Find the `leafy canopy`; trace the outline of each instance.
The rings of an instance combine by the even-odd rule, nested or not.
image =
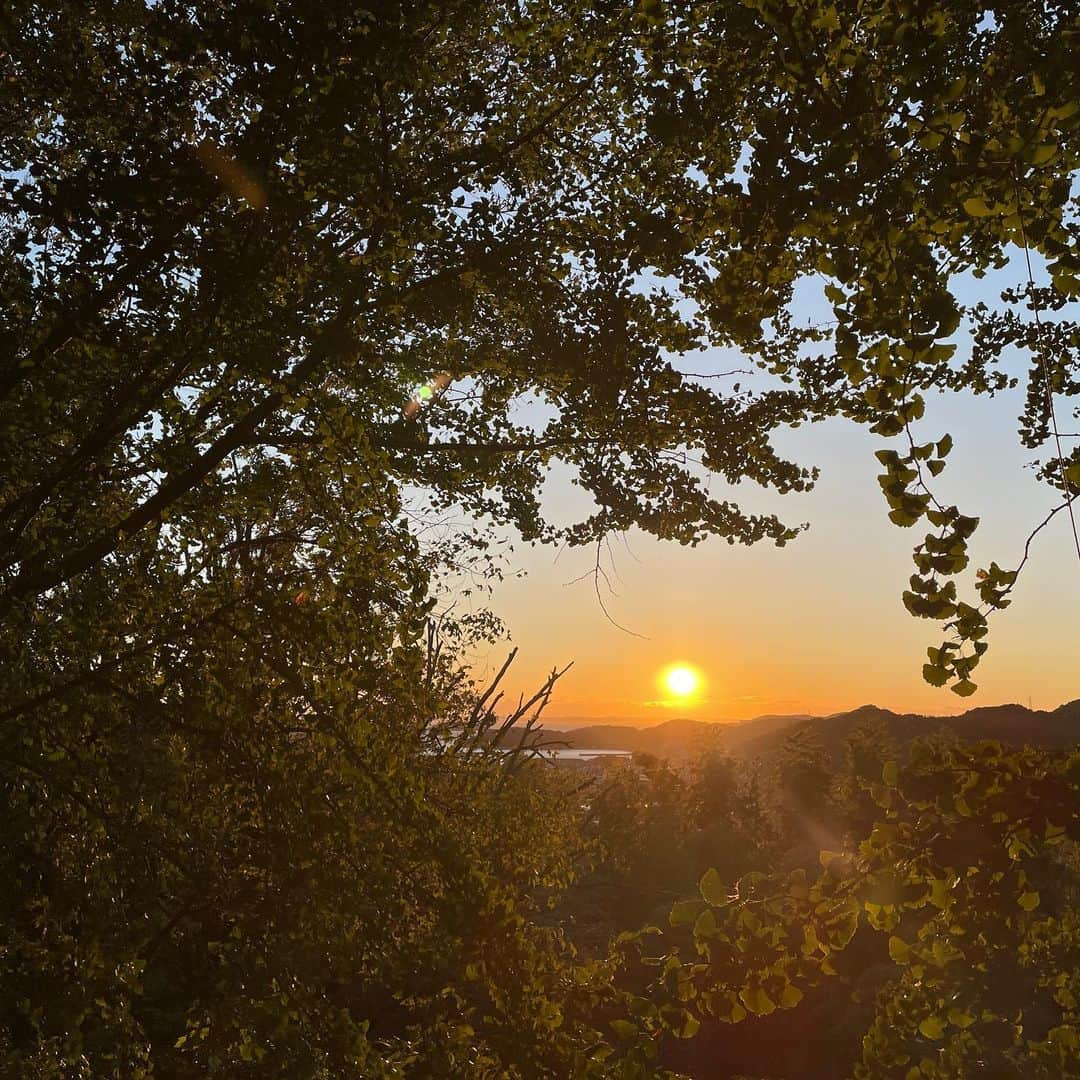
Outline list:
[[[988,1070],[992,1075],[1047,1078],[1071,1074],[1080,1037],[1077,972],[1080,943],[1075,906],[1078,754],[1051,756],[1030,747],[1015,753],[988,741],[968,748],[916,744],[907,762],[887,761],[879,779],[863,781],[880,810],[870,833],[849,851],[821,851],[822,872],[815,878],[800,868],[786,875],[752,873],[727,886],[714,870],[701,877],[700,898],[677,903],[669,913],[673,932],[690,936],[690,947],[664,956],[653,992],[659,1011],[685,1010],[696,1025],[704,1016],[730,1023],[799,1005],[808,989],[837,974],[860,932],[887,938],[888,972],[854,1072],[859,1080],[945,1078]]]
[[[631,525],[690,544],[712,533],[740,542],[791,540],[797,530],[713,496],[686,454],[725,479],[800,491],[814,474],[776,456],[769,436],[780,426],[840,412],[910,446],[882,451],[882,485],[897,525],[929,524],[904,603],[916,615],[946,622],[956,638],[931,655],[926,677],[968,693],[990,611],[1005,604],[1014,571],[987,570],[976,604],[957,600],[955,585],[976,520],[936,500],[928,482],[943,468],[952,440],[914,441],[928,389],[990,391],[1004,382],[988,366],[1017,335],[986,330],[970,358],[949,341],[964,317],[950,289],[955,275],[1003,265],[1010,245],[1025,243],[1046,257],[1050,282],[1038,300],[1050,312],[1080,290],[1080,258],[1069,186],[1077,164],[1076,17],[1068,5],[754,3],[579,4],[329,6],[316,24],[299,4],[223,11],[199,4],[17,5],[8,16],[4,129],[3,455],[15,462],[0,490],[1,605],[16,617],[77,578],[171,545],[198,543],[229,500],[253,507],[268,470],[277,490],[334,485],[363,521],[392,517],[396,493],[409,486],[517,526],[527,538],[557,536],[541,515],[537,492],[552,461],[564,461],[597,504],[593,515],[560,531],[579,544]],[[674,371],[672,357],[709,345],[732,345],[784,380],[774,390],[718,392]],[[1047,374],[1055,391],[1074,389],[1075,346],[1066,325],[1033,373],[1024,433],[1035,444],[1048,436]],[[820,276],[837,319],[832,329],[794,327],[790,307],[796,282]],[[402,418],[401,405],[438,371],[456,387],[414,423]],[[1080,458],[1043,474],[1071,495]],[[539,422],[517,407],[526,395],[544,404]]]
[[[397,491],[410,486],[518,526],[527,538],[557,536],[540,512],[537,492],[552,461],[564,461],[597,503],[593,515],[561,531],[577,544],[632,525],[689,544],[713,533],[740,542],[791,540],[797,530],[713,496],[686,454],[732,483],[747,479],[785,492],[809,486],[813,473],[776,456],[769,435],[780,426],[840,412],[911,445],[881,453],[891,518],[904,528],[928,521],[905,603],[914,614],[946,622],[956,638],[931,656],[926,677],[968,693],[989,611],[1005,604],[1013,573],[991,567],[972,605],[955,597],[975,519],[936,501],[928,481],[943,468],[952,440],[913,441],[928,389],[990,391],[1004,382],[988,368],[1009,341],[1040,351],[1034,337],[986,330],[970,358],[949,342],[964,317],[950,289],[956,274],[1002,266],[1010,246],[1024,242],[1047,259],[1046,312],[1077,296],[1080,266],[1070,192],[1080,111],[1070,62],[1078,29],[1069,5],[753,3],[687,3],[329,6],[316,23],[296,4],[224,10],[198,4],[16,5],[7,18],[3,218],[4,459],[14,462],[0,489],[1,605],[16,618],[81,575],[203,540],[228,501],[254,507],[268,471],[277,490],[333,487],[364,522],[393,516]],[[732,345],[782,379],[777,389],[720,393],[674,371],[671,357],[709,345]],[[1034,445],[1048,436],[1047,373],[1053,390],[1074,390],[1075,337],[1065,325],[1033,373],[1023,432]],[[837,319],[832,329],[794,327],[790,307],[795,283],[820,276]],[[402,419],[402,403],[439,371],[456,386],[415,423]],[[1063,468],[1044,467],[1047,482],[1075,493],[1076,451]],[[525,394],[544,403],[541,421],[516,407]]]

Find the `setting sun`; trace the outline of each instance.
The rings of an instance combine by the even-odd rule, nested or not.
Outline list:
[[[669,693],[678,698],[685,698],[695,693],[699,688],[701,681],[700,676],[696,670],[684,664],[677,664],[666,669],[662,676],[662,684]]]

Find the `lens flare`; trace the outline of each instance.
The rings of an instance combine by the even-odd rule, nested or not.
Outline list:
[[[427,383],[420,386],[415,389],[406,404],[403,411],[405,418],[410,420],[415,419],[423,408],[431,404],[444,393],[452,381],[451,373],[443,371],[435,374]]]

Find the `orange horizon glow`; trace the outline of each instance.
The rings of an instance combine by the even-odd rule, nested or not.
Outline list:
[[[712,541],[686,548],[634,534],[617,562],[618,593],[605,599],[610,618],[598,603],[591,582],[567,584],[589,573],[594,555],[584,550],[561,553],[538,546],[515,555],[526,577],[508,579],[495,589],[492,606],[505,622],[520,653],[507,678],[507,694],[533,693],[554,666],[574,665],[556,687],[544,719],[550,724],[622,722],[642,727],[683,716],[708,721],[743,720],[765,715],[829,715],[871,704],[902,714],[948,716],[975,708],[1013,703],[1049,711],[1080,697],[1080,670],[1075,663],[1080,636],[1080,576],[1067,527],[1044,529],[1008,609],[990,619],[989,650],[974,674],[979,690],[965,699],[922,679],[927,646],[941,644],[943,627],[910,617],[899,598],[911,569],[912,534],[894,527],[881,510],[872,440],[837,424],[812,430],[804,438],[814,444],[800,456],[830,465],[813,493],[787,497],[786,517],[811,519],[811,529],[783,549],[764,544],[749,548]],[[954,449],[955,497],[985,517],[975,537],[971,570],[1022,553],[1031,523],[1045,515],[1046,497],[1010,452],[980,447],[971,436]],[[708,688],[680,699],[657,680],[674,661],[707,673]],[[474,669],[478,679],[499,669],[510,643],[491,645]],[[1009,403],[977,402],[984,421],[1005,425]],[[986,475],[995,470],[1013,480],[1008,514],[1001,511],[1001,493]],[[754,509],[773,509],[763,499]]]
[[[778,453],[822,470],[813,490],[784,495],[711,477],[711,496],[736,501],[746,513],[778,515],[786,524],[809,522],[810,528],[784,547],[728,545],[721,537],[683,546],[632,530],[610,548],[604,583],[596,583],[594,551],[584,547],[557,552],[541,545],[517,551],[510,566],[525,577],[509,577],[494,589],[490,606],[504,621],[520,654],[507,680],[507,692],[534,692],[554,666],[574,665],[555,690],[545,716],[554,727],[560,719],[647,725],[682,716],[711,721],[742,720],[765,715],[828,715],[872,704],[895,712],[947,717],[975,708],[1015,703],[1048,712],[1080,697],[1080,568],[1064,514],[1037,535],[1007,610],[991,615],[987,653],[972,675],[979,689],[965,699],[922,678],[927,646],[939,647],[950,631],[931,620],[913,619],[900,600],[912,570],[912,547],[922,537],[890,522],[877,480],[880,464],[874,454],[890,441],[840,418],[776,433]],[[1017,362],[1018,387],[993,396],[928,395],[919,429],[927,439],[956,435],[948,467],[936,481],[938,496],[981,520],[971,543],[971,564],[958,580],[959,595],[974,598],[978,567],[1019,565],[1036,526],[1058,499],[1029,469],[1030,451],[1015,438],[1016,418],[1025,409],[1024,368]],[[597,508],[567,470],[554,469],[545,494],[545,511],[558,522],[586,520]],[[1012,266],[963,285],[963,302],[997,304],[1001,289],[1023,280],[1019,267]],[[708,674],[708,686],[685,696],[673,695],[657,675],[677,663]],[[739,357],[721,349],[691,358],[695,372],[738,367]],[[500,641],[480,663],[477,672],[497,670],[508,647]],[[831,317],[831,308],[807,297],[799,312],[806,319]]]

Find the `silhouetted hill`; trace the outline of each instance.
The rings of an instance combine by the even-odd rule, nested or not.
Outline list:
[[[725,728],[724,747],[730,753],[742,755],[745,746],[756,741],[772,738],[782,738],[789,730],[814,718],[807,714],[794,714],[790,715],[766,715]]]
[[[843,754],[846,739],[861,725],[875,721],[882,723],[887,736],[902,744],[916,738],[940,732],[968,741],[991,739],[1017,745],[1028,744],[1054,748],[1063,748],[1080,741],[1080,699],[1052,711],[1032,710],[1017,704],[975,708],[954,716],[930,716],[918,714],[900,714],[872,705],[826,717],[812,718],[779,730],[759,733],[730,748],[731,752],[743,757],[766,757],[781,744],[786,737],[802,729],[812,730],[832,758],[839,759]]]
[[[639,728],[604,724],[565,731],[544,727],[542,741],[546,743],[556,743],[579,749],[616,749],[650,753],[663,757],[676,758],[692,755],[712,744],[718,744],[724,732],[743,725],[705,722],[679,718],[646,728]]]
[[[917,714],[900,714],[872,705],[825,717],[791,716],[764,716],[740,723],[720,724],[678,718],[646,729],[605,724],[565,731],[543,728],[542,741],[584,749],[619,749],[671,758],[691,757],[710,745],[742,758],[769,757],[789,735],[804,729],[813,731],[829,754],[838,760],[842,756],[846,740],[859,726],[876,720],[882,724],[887,736],[901,743],[941,731],[964,740],[994,739],[1013,744],[1028,744],[1058,748],[1080,742],[1080,698],[1051,711],[1033,710],[1017,704],[975,708],[954,716],[929,716]]]

